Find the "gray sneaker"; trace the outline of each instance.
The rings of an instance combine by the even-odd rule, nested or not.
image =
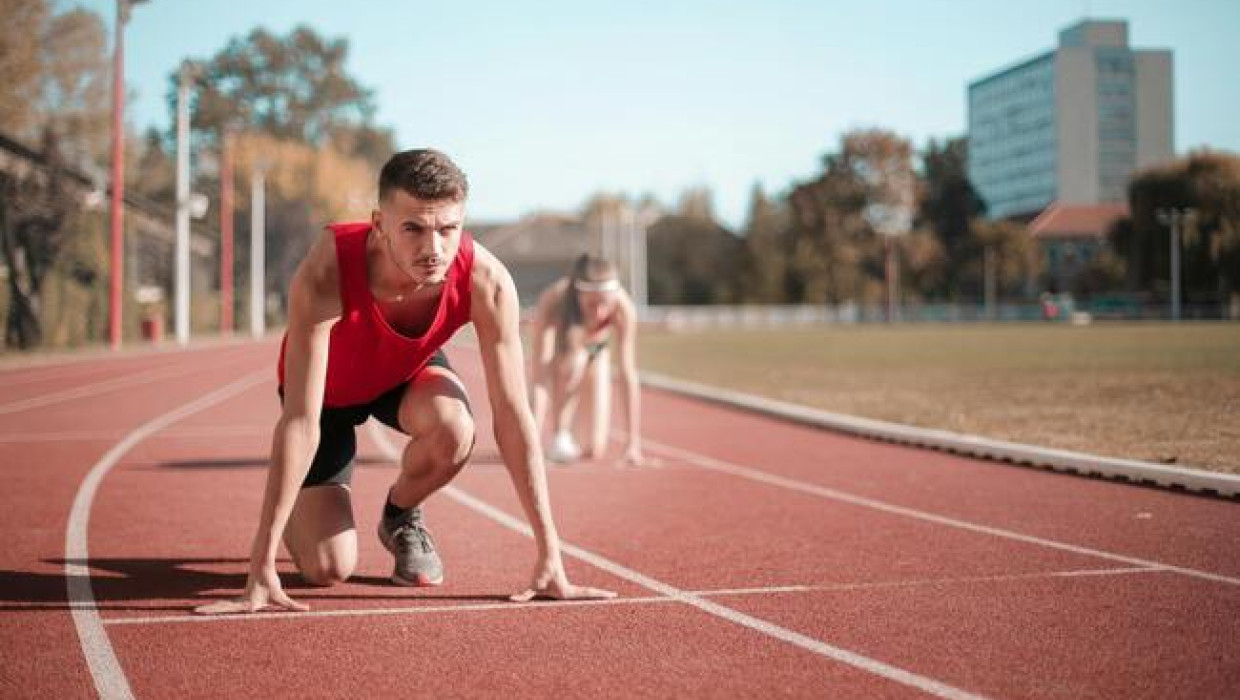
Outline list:
[[[424,587],[440,585],[443,581],[444,575],[442,563],[430,534],[423,522],[421,508],[413,508],[403,517],[391,520],[381,518],[378,528],[378,535],[381,542],[395,557],[395,565],[391,580],[399,585]]]

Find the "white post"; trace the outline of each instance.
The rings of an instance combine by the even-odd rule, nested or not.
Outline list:
[[[1156,215],[1161,224],[1169,226],[1170,240],[1170,284],[1169,316],[1172,321],[1179,321],[1181,317],[1181,249],[1180,240],[1185,223],[1195,215],[1195,210],[1190,207],[1182,208],[1157,208]]]
[[[643,319],[647,316],[649,303],[648,292],[648,258],[647,254],[648,242],[648,229],[654,219],[654,213],[644,207],[638,219],[638,230],[635,238],[637,263],[635,263],[637,275],[633,290],[639,318]]]
[[[603,209],[601,224],[602,225],[601,236],[600,257],[609,260],[613,260],[614,256],[613,249],[613,238],[612,234],[613,224],[613,216],[609,209]]]
[[[984,249],[984,303],[985,317],[990,320],[995,320],[997,316],[996,302],[997,280],[995,258],[995,252],[992,245],[987,245]]]
[[[636,214],[632,206],[626,203],[623,213],[626,260],[628,271],[627,288],[631,294],[636,291],[637,279],[636,265],[637,261],[636,248],[637,227]]]
[[[1181,317],[1181,297],[1180,242],[1181,232],[1185,218],[1185,212],[1182,210],[1173,212],[1171,222],[1170,250],[1171,278],[1171,316],[1173,321],[1179,321]]]
[[[262,338],[265,334],[265,171],[260,167],[256,167],[252,172],[251,211],[250,272],[250,324],[252,338]]]
[[[190,232],[189,133],[189,68],[182,66],[178,88],[176,125],[177,137],[176,182],[175,287],[175,331],[177,342],[182,345],[188,344],[190,334],[190,262],[189,239]]]

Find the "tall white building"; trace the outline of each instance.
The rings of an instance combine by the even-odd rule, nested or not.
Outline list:
[[[1170,50],[1134,50],[1128,46],[1128,22],[1087,20],[1060,31],[1058,48],[972,82],[968,87],[969,177],[985,203],[989,217],[1032,217],[1054,202],[1071,206],[1125,201],[1127,181],[1134,171],[1173,157],[1172,58]]]

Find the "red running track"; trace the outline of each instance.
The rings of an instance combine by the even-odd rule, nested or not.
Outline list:
[[[5,485],[0,520],[7,541],[0,557],[0,697],[680,697],[1237,698],[1240,676],[1240,504],[1008,466],[854,439],[651,391],[644,402],[649,451],[665,462],[659,469],[627,469],[595,462],[551,470],[552,496],[572,578],[621,592],[613,602],[511,604],[504,597],[526,585],[534,552],[493,442],[476,353],[464,346],[449,352],[479,410],[479,449],[471,466],[426,508],[449,572],[444,587],[414,590],[389,585],[390,560],[372,533],[393,474],[393,434],[365,428],[354,487],[362,559],[355,579],[334,588],[309,588],[281,561],[287,589],[312,606],[311,613],[204,619],[188,615],[192,606],[238,593],[261,496],[270,429],[277,414],[272,342],[0,368],[0,468]]]

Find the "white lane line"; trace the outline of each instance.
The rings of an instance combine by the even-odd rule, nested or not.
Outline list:
[[[1148,560],[1066,543],[930,513],[780,476],[706,456],[692,451],[667,445],[643,438],[643,443],[658,449],[668,456],[681,459],[703,468],[798,492],[968,531],[1123,563],[1138,567],[1160,569],[1202,579],[1233,585],[1240,585],[1240,579],[1210,572]]]
[[[91,507],[101,481],[125,453],[151,434],[183,418],[237,394],[269,378],[269,370],[260,370],[231,383],[173,411],[164,414],[140,426],[109,450],[90,470],[80,485],[72,505],[67,528],[65,551],[65,574],[68,600],[83,652],[100,697],[106,700],[132,698],[133,694],[104,629],[94,599],[89,565],[88,532]]]
[[[120,437],[124,432],[117,430],[99,430],[96,431],[31,432],[0,435],[0,443],[25,443],[114,440]]]
[[[188,367],[180,364],[158,370],[144,371],[100,382],[0,405],[0,415],[8,414],[70,400],[99,394],[125,387],[145,384],[173,377],[199,372],[203,367],[199,364],[192,364]]]
[[[564,554],[578,559],[665,597],[674,599],[710,614],[806,650],[849,665],[878,676],[915,688],[932,695],[953,700],[977,700],[985,697],[833,645],[727,607],[654,579],[594,553],[562,541],[561,547]],[[529,526],[505,512],[478,499],[454,486],[446,486],[442,492],[462,504],[531,539],[534,534]],[[400,453],[372,420],[369,424],[372,438],[389,458],[397,460]]]
[[[260,424],[223,425],[217,426],[189,426],[163,431],[159,437],[171,437],[175,438],[186,437],[220,437],[243,436],[256,436],[271,437],[273,429],[279,414],[278,406],[275,402],[275,396],[273,391],[272,411],[270,420]],[[274,386],[274,377],[271,378]]]
[[[17,376],[0,376],[0,383],[7,389],[13,387],[42,382],[62,380],[82,379],[93,375],[108,372],[110,368],[103,366],[86,367],[85,365],[77,365],[73,367],[85,368],[87,371],[66,376],[62,373],[27,374],[19,370],[14,372]]]
[[[258,620],[285,620],[292,619],[379,616],[408,614],[451,613],[461,611],[507,611],[526,608],[545,610],[554,610],[563,606],[628,605],[651,603],[682,602],[676,599],[664,596],[648,596],[610,599],[554,602],[502,603],[384,607],[298,612],[264,612],[249,614],[206,616],[197,614],[117,617],[103,619],[104,626],[125,625],[222,622]],[[743,588],[694,590],[689,594],[704,597],[729,596],[757,596],[781,593],[799,593],[845,591],[980,582],[994,582],[1088,576],[1099,576],[1157,572],[1163,570],[1150,568],[1117,568],[1111,569],[1058,571],[1025,574],[843,584],[813,585],[791,585]]]
[[[234,622],[257,620],[290,620],[312,618],[330,618],[464,612],[489,611],[506,611],[524,609],[536,609],[553,610],[564,604],[571,606],[620,605],[677,602],[673,599],[660,596],[651,596],[606,600],[567,601],[551,603],[545,601],[521,603],[507,602],[449,605],[386,607],[299,612],[293,611],[219,615],[200,615],[196,614],[143,617],[127,617],[104,619],[103,625],[127,625],[148,624]]]
[[[36,432],[0,434],[0,443],[28,443],[115,440],[125,435],[123,430],[98,430],[90,431]],[[162,431],[158,437],[165,439],[213,437],[270,436],[272,429],[268,426],[243,425],[245,426],[212,426],[190,427]]]
[[[1164,572],[1162,568],[1144,567],[1059,571],[963,577],[917,579],[871,582],[742,588],[695,591],[696,595],[711,596],[756,595],[776,593],[859,591],[879,589],[961,584],[966,583],[983,583],[1081,577],[1121,575]]]

